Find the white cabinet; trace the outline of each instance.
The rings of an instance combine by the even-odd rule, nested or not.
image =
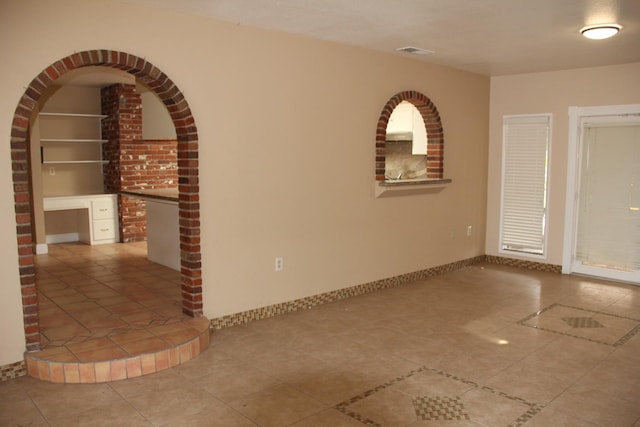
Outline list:
[[[44,211],[79,210],[82,214],[78,216],[77,227],[77,240],[92,245],[119,242],[119,237],[117,207],[117,195],[113,194],[101,194],[97,195],[70,196],[52,197],[46,197],[43,199]]]
[[[106,219],[104,220],[94,220],[92,223],[92,232],[93,242],[90,244],[105,243],[111,243],[116,241],[116,236],[117,232],[115,224],[113,219]]]
[[[115,217],[115,206],[111,196],[107,198],[93,198],[91,202],[93,219],[96,220],[110,219]]]
[[[387,141],[412,141],[412,154],[417,155],[427,155],[427,134],[423,119],[420,113],[414,105],[406,101],[404,101],[396,106],[389,119],[386,131],[386,137]]]
[[[404,101],[397,105],[390,116],[388,121],[386,130],[387,136],[387,140],[393,140],[397,141],[402,140],[411,141],[413,138],[413,110],[415,107],[409,102]]]
[[[108,243],[118,241],[117,201],[117,195],[109,195],[112,197],[104,198],[105,197],[92,198],[91,202],[92,208],[92,241]]]

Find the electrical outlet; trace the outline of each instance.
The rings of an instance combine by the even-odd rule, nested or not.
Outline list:
[[[55,169],[54,167],[50,167],[49,172],[50,175],[53,176],[55,175]]]
[[[283,266],[284,268],[283,261],[283,257],[276,257],[275,260],[275,271],[278,272],[279,272],[283,271]]]
[[[470,237],[472,234],[472,226],[470,225],[468,226],[467,227],[467,237]]]

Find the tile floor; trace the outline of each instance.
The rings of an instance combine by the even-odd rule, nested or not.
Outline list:
[[[197,356],[209,343],[209,322],[206,318],[192,319],[182,314],[179,272],[146,260],[146,242],[91,246],[78,243],[50,245],[48,254],[35,256],[42,351],[27,354],[27,368],[30,376],[58,383],[100,382],[133,377],[165,369]]]
[[[146,261],[146,242],[126,244],[89,246],[84,244],[61,244],[49,246],[49,254],[35,256],[37,284],[39,295],[39,312],[41,324],[41,337],[44,348],[66,345],[73,345],[69,341],[80,342],[95,338],[103,338],[115,330],[145,326],[151,321],[181,318],[180,275],[177,271]]]
[[[445,275],[320,306],[311,309],[215,331],[208,349],[188,363],[149,376],[94,385],[52,384],[25,377],[0,384],[0,425],[44,426],[335,426],[607,426],[640,426],[640,287],[489,264],[478,264]]]

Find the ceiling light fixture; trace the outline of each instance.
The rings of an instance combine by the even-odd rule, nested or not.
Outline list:
[[[620,31],[622,27],[617,24],[605,24],[601,25],[593,25],[582,28],[580,31],[583,36],[592,39],[599,40],[609,38],[615,35]]]

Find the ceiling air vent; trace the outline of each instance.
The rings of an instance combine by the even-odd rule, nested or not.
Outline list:
[[[397,48],[396,51],[404,52],[412,54],[421,55],[427,55],[435,53],[435,52],[430,50],[409,46],[405,47]]]

